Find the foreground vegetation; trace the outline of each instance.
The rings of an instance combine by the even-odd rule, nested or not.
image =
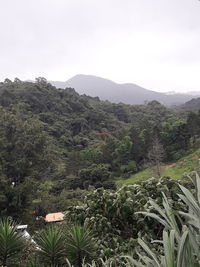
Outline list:
[[[171,180],[162,180],[156,181],[151,179],[147,183],[142,186],[137,185],[125,187],[116,192],[97,190],[96,194],[99,198],[94,199],[94,192],[88,195],[83,206],[72,207],[66,214],[66,220],[67,224],[59,225],[52,225],[43,230],[35,236],[36,243],[30,245],[30,243],[17,233],[15,224],[7,219],[0,221],[0,259],[2,266],[37,266],[106,266],[138,266],[177,267],[191,267],[200,266],[200,244],[199,240],[200,230],[200,197],[200,179],[197,173],[195,178],[190,176],[190,191],[184,186],[176,183]],[[143,197],[146,197],[146,202],[144,211],[141,211]],[[27,253],[25,253],[29,248],[29,253],[27,257],[21,256]],[[69,227],[70,221],[76,225]],[[150,197],[146,196],[147,191]]]

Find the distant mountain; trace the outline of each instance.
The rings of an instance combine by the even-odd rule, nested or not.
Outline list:
[[[169,106],[182,104],[189,100],[193,98],[194,96],[187,94],[180,94],[176,93],[172,94],[162,93],[154,91],[148,90],[137,85],[131,83],[119,84],[107,79],[90,75],[84,75],[80,74],[73,77],[66,82],[54,81],[50,81],[50,83],[58,88],[64,88],[69,87],[73,88],[80,94],[84,94],[95,97],[98,96],[102,100],[107,100],[114,103],[119,103],[121,102],[127,104],[142,104],[146,101],[156,100],[165,105]]]
[[[200,97],[196,98],[194,98],[187,102],[177,107],[177,110],[181,111],[185,111],[186,112],[191,111],[196,112],[200,110]]]

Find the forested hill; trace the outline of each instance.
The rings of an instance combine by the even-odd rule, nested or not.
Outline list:
[[[28,82],[23,82],[17,79],[13,82],[8,80],[0,84],[0,104],[4,109],[18,115],[21,119],[35,118],[43,123],[48,133],[60,141],[64,139],[69,146],[76,143],[80,145],[85,146],[90,140],[95,139],[90,134],[95,131],[100,132],[104,132],[104,131],[117,137],[121,137],[131,124],[137,125],[142,123],[141,121],[150,123],[156,125],[170,117],[172,117],[172,111],[155,101],[150,102],[145,105],[136,105],[112,104],[107,101],[100,101],[98,97],[94,98],[83,95],[80,96],[73,88],[57,89],[49,83],[43,78],[39,78],[36,83]]]
[[[184,112],[190,112],[190,111],[194,112],[198,112],[200,109],[200,98],[195,98],[191,99],[190,101],[188,101],[185,103],[177,107],[177,110]]]
[[[158,101],[163,104],[168,106],[177,105],[184,103],[192,98],[193,96],[186,94],[177,93],[169,94],[154,91],[146,89],[133,83],[129,83],[119,84],[107,79],[102,78],[91,75],[86,75],[80,74],[73,77],[65,82],[51,81],[52,84],[59,88],[63,88],[70,87],[75,88],[75,90],[81,94],[85,94],[93,97],[98,96],[102,100],[108,100],[114,103],[119,103],[121,102],[127,104],[143,104],[147,101],[151,101],[154,100]]]
[[[50,84],[43,78],[37,78],[35,83],[29,82],[23,82],[16,78],[13,82],[7,79],[0,85],[0,216],[7,215],[16,218],[22,218],[24,222],[31,218],[32,214],[39,215],[58,210],[65,210],[66,206],[75,201],[79,198],[80,192],[70,191],[79,188],[86,191],[90,186],[109,188],[115,187],[115,177],[126,177],[137,172],[145,167],[146,162],[149,162],[149,151],[156,147],[163,151],[162,160],[168,162],[178,158],[190,147],[190,140],[193,135],[199,135],[200,129],[200,115],[183,118],[177,116],[175,112],[167,108],[156,101],[152,101],[143,105],[113,104],[107,101],[100,101],[98,97],[94,98],[79,94],[72,88],[58,89]]]

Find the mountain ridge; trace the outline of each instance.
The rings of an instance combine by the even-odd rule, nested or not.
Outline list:
[[[194,95],[184,94],[179,93],[171,94],[164,93],[158,92],[144,88],[136,84],[132,83],[116,83],[111,80],[92,75],[79,74],[74,76],[68,80],[64,82],[58,81],[50,81],[50,83],[58,88],[62,88],[64,89],[68,87],[74,88],[79,94],[85,94],[94,97],[98,97],[102,100],[107,100],[114,103],[137,104],[143,104],[149,101],[156,100],[165,105],[168,106],[180,105],[190,100],[195,97]]]

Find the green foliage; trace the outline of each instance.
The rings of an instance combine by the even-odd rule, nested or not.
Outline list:
[[[197,114],[193,112],[190,112],[187,117],[187,126],[189,131],[191,135],[194,139],[194,142],[197,136],[199,136],[200,132],[200,113]]]
[[[91,261],[95,256],[96,246],[91,233],[89,229],[85,226],[75,225],[71,227],[66,229],[66,225],[54,226],[56,225],[51,225],[36,235],[37,249],[36,256],[39,255],[39,262],[37,258],[29,261],[27,266],[42,266],[41,264],[47,264],[44,266],[66,266],[66,261],[70,260],[70,264],[77,267],[82,266],[82,262],[86,263]]]
[[[200,233],[200,226],[199,222],[200,216],[200,178],[198,174],[196,174],[195,189],[195,193],[193,193],[183,186],[179,184],[182,194],[178,194],[179,198],[183,201],[187,208],[187,212],[183,212],[182,210],[178,210],[174,209],[170,206],[169,201],[163,193],[163,209],[154,201],[150,200],[150,203],[153,207],[156,212],[157,213],[141,212],[143,215],[151,217],[155,219],[165,227],[165,230],[163,232],[163,238],[161,243],[163,246],[163,255],[159,256],[160,252],[156,251],[154,252],[143,240],[139,238],[138,241],[142,248],[143,248],[147,255],[145,258],[140,254],[138,254],[140,258],[140,262],[145,264],[145,265],[137,263],[136,261],[132,259],[133,266],[139,266],[178,267],[190,267],[199,266],[200,262],[200,253],[199,255],[200,245],[199,239]],[[180,220],[180,215],[185,220]]]
[[[125,136],[120,142],[119,140],[117,147],[114,152],[114,158],[115,156],[114,162],[117,164],[123,164],[128,161],[130,157],[130,153],[132,146],[132,142],[130,137],[129,136]]]
[[[162,176],[171,177],[174,179],[182,179],[186,178],[186,176],[194,171],[198,171],[199,169],[200,148],[197,149],[190,152],[185,156],[181,157],[178,161],[168,165],[164,166],[163,165],[163,169]],[[141,171],[140,171],[135,174],[131,175],[128,179],[124,179],[120,178],[116,180],[116,185],[119,186],[138,183],[139,182],[147,180],[149,177],[153,177],[153,172],[150,167],[145,169]]]
[[[161,128],[160,137],[161,135],[161,140],[165,148],[166,156],[168,160],[177,159],[180,157],[181,150],[183,151],[187,149],[189,145],[190,138],[191,136],[188,130],[187,124],[185,120],[181,119],[176,119],[174,118],[162,123]]]
[[[37,192],[37,195],[32,204],[32,209],[34,210],[35,216],[45,216],[46,214],[55,212],[60,211],[64,211],[69,207],[72,205],[78,205],[82,200],[87,192],[83,190],[79,189],[74,190],[70,190],[63,188],[62,189],[62,190],[58,189],[58,192],[54,192],[50,190],[44,190]],[[52,188],[52,190],[56,190],[57,188]],[[55,186],[56,187],[56,183]]]
[[[52,225],[42,231],[34,237],[37,244],[37,249],[32,257],[33,259],[39,255],[39,261],[33,260],[28,262],[26,266],[39,266],[44,263],[53,266],[70,266],[95,267],[99,266],[104,267],[131,266],[186,267],[184,266],[194,267],[199,266],[200,257],[199,250],[200,246],[199,237],[200,226],[199,222],[200,206],[200,178],[196,174],[196,180],[190,179],[194,184],[196,190],[188,190],[185,186],[178,184],[173,180],[169,178],[157,179],[153,178],[139,184],[141,185],[125,186],[116,191],[100,189],[95,190],[86,196],[83,204],[78,206],[74,206],[67,210],[66,215],[67,224],[59,225]],[[192,182],[184,184],[192,188]],[[65,227],[71,223],[75,223],[73,227]],[[52,184],[48,189],[52,191]],[[141,208],[145,211],[138,212]],[[141,214],[146,217],[144,219]]]
[[[131,174],[137,172],[137,168],[136,163],[135,161],[129,161],[128,164],[124,165],[121,165],[120,169],[122,173],[126,173]]]
[[[17,257],[21,252],[24,249],[25,245],[24,241],[22,238],[21,234],[16,231],[16,224],[8,219],[1,219],[0,222],[0,263],[4,266],[10,266],[10,264],[16,263],[17,259]]]
[[[40,263],[39,263],[37,259],[33,260],[28,261],[26,267],[44,267],[44,265]]]
[[[4,174],[14,182],[17,184],[23,182],[25,176],[33,175],[37,177],[42,175],[44,171],[48,168],[50,161],[49,151],[47,150],[48,142],[48,136],[43,130],[43,125],[37,121],[33,120],[23,121],[13,114],[6,112],[1,109],[0,112],[0,148],[1,152],[0,156],[1,168]]]
[[[97,149],[90,147],[92,148],[87,148],[83,150],[80,152],[80,156],[82,160],[87,161],[91,163],[98,163],[100,160],[101,155],[101,151],[100,151]]]
[[[38,235],[38,246],[46,247],[37,252],[44,255],[47,264],[66,264],[67,246],[72,255],[72,264],[77,264],[77,257],[80,265],[91,266],[132,266],[127,260],[119,256],[132,252],[136,256],[137,252],[142,253],[136,241],[138,235],[146,240],[139,242],[149,251],[153,251],[158,262],[161,262],[157,252],[165,256],[166,265],[172,264],[174,257],[184,253],[185,244],[194,240],[191,250],[198,245],[197,233],[198,217],[194,212],[188,215],[185,206],[190,205],[184,201],[189,199],[198,212],[198,205],[189,193],[177,186],[176,182],[169,178],[144,180],[152,175],[148,168],[144,170],[155,136],[160,140],[160,144],[166,152],[163,161],[167,164],[173,160],[180,159],[174,167],[164,169],[164,175],[171,175],[175,178],[181,178],[186,172],[198,167],[198,159],[200,155],[198,151],[181,159],[184,152],[198,144],[199,128],[199,113],[191,113],[186,116],[179,116],[156,101],[152,101],[143,105],[134,105],[114,104],[94,98],[78,95],[72,88],[58,89],[50,85],[44,77],[38,77],[35,83],[20,81],[17,77],[13,82],[6,78],[5,83],[0,83],[0,216],[10,216],[30,225],[32,231],[42,226],[41,222],[35,221],[35,216],[45,216],[46,213],[67,210],[67,217],[70,222],[88,223],[91,230],[89,234],[82,226],[73,228],[68,236],[70,242],[66,246],[66,235],[61,230],[49,228]],[[142,209],[151,214],[157,207],[166,217],[161,219],[168,222],[162,225],[153,219],[160,214],[155,213],[154,218],[144,217],[134,213]],[[125,184],[139,182],[139,185],[125,186],[116,191],[104,189],[114,187],[114,176],[127,177],[132,174],[129,180],[120,181]],[[80,259],[76,254],[81,243],[85,246],[88,240],[88,253],[85,259],[85,263],[80,263],[84,258],[81,251]],[[96,244],[95,249],[101,259],[87,262],[87,256],[93,256],[93,241],[90,233],[94,234]],[[167,245],[163,247],[155,243],[144,246],[152,239],[163,239]],[[177,222],[177,214],[172,213],[176,210],[180,210],[179,216],[186,225],[185,229],[181,229],[181,221]],[[162,191],[166,196],[162,207]],[[91,190],[83,202],[87,189]],[[36,262],[30,262],[33,266],[41,264]],[[176,236],[179,229],[179,242]],[[191,225],[189,221],[193,221],[195,227]],[[99,189],[92,191],[93,186]],[[164,231],[162,236],[163,227],[168,227]]]
[[[63,235],[62,229],[54,226],[51,226],[41,232],[37,235],[36,240],[37,245],[39,248],[39,253],[43,263],[51,264],[51,266],[59,266],[63,264],[66,253],[65,240],[64,233]]]
[[[93,164],[87,168],[83,169],[80,170],[79,175],[81,182],[81,184],[83,188],[87,188],[91,185],[92,185],[98,188],[99,187],[106,186],[106,182],[110,179],[110,172],[108,166],[105,164]]]
[[[116,191],[100,189],[94,190],[85,197],[83,205],[72,207],[67,211],[66,218],[70,218],[76,222],[83,223],[90,225],[92,232],[97,239],[97,243],[99,247],[99,255],[103,257],[111,257],[114,255],[119,255],[133,250],[136,245],[136,240],[138,234],[147,236],[150,238],[157,238],[161,235],[162,228],[151,219],[143,219],[134,213],[147,205],[149,197],[156,199],[157,203],[161,203],[162,199],[162,192],[165,192],[168,197],[169,195],[174,203],[177,199],[176,193],[178,189],[176,182],[168,178],[159,179],[152,178],[138,185],[129,186],[125,186]],[[182,205],[178,203],[175,205]]]
[[[144,164],[148,161],[148,154],[154,137],[157,135],[167,153],[165,160],[170,160],[180,157],[184,151],[188,149],[190,144],[190,137],[199,134],[195,130],[195,123],[199,120],[196,115],[183,119],[156,101],[152,101],[143,105],[136,105],[114,104],[94,98],[77,94],[73,88],[57,89],[46,81],[44,77],[38,77],[35,83],[20,81],[17,77],[13,82],[7,79],[0,85],[0,215],[11,216],[15,219],[20,219],[25,223],[34,225],[35,216],[67,208],[72,202],[77,203],[80,199],[76,190],[74,194],[70,191],[79,188],[88,189],[91,185],[95,187],[114,188],[114,176],[128,176],[144,168]],[[191,125],[193,130],[188,130]],[[39,185],[43,183],[43,188]]]
[[[53,167],[50,142],[48,135],[43,129],[43,125],[39,122],[32,119],[24,121],[19,118],[15,115],[0,108],[0,158],[1,174],[0,183],[3,188],[3,196],[2,207],[0,213],[6,215],[11,215],[15,218],[19,218],[30,205],[32,200],[35,188],[37,185],[37,181],[42,179],[44,175],[51,175]]]
[[[83,262],[87,262],[94,258],[94,256],[96,248],[94,240],[92,239],[92,235],[89,229],[85,226],[75,225],[69,231],[67,235],[67,242],[66,244],[67,248],[67,252],[68,258],[73,265],[79,267]]]
[[[115,139],[111,138],[110,138],[106,140],[101,147],[102,156],[101,158],[103,163],[107,163],[108,164],[113,165],[114,158],[113,151],[115,151],[115,150],[117,146],[117,141]]]

